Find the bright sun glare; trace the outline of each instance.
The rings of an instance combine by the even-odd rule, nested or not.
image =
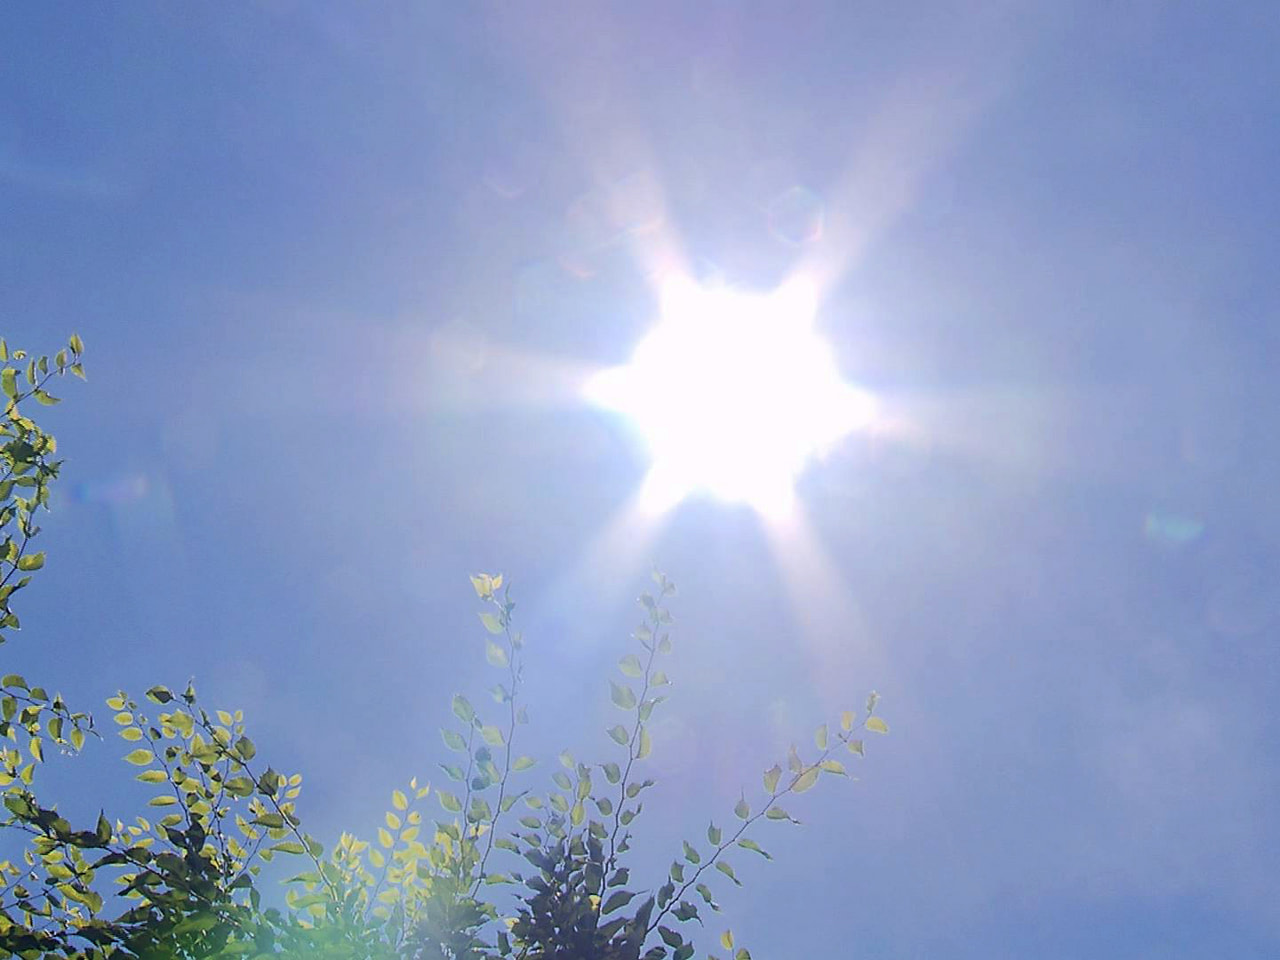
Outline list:
[[[839,439],[870,421],[874,409],[871,396],[840,379],[829,347],[813,327],[817,296],[806,285],[793,281],[764,296],[720,288],[703,288],[684,277],[670,279],[662,288],[660,321],[637,346],[629,364],[597,373],[584,389],[590,401],[626,415],[644,433],[653,463],[642,496],[647,508],[661,512],[697,490],[727,501],[747,503],[766,516],[786,515],[793,501],[795,480],[810,460],[827,452]]]

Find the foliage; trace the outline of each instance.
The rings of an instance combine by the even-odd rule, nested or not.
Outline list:
[[[841,755],[863,756],[862,731],[888,733],[873,692],[860,713],[849,711],[814,732],[814,752],[805,760],[796,748],[764,772],[760,800],[740,798],[722,824],[710,823],[703,839],[685,841],[666,875],[649,884],[634,881],[627,857],[645,794],[656,783],[640,773],[653,748],[652,719],[670,683],[662,663],[673,651],[668,603],[676,588],[664,574],[654,573],[655,591],[639,598],[645,616],[608,687],[621,719],[606,731],[617,756],[591,765],[561,753],[545,792],[524,784],[537,761],[515,749],[527,712],[521,701],[525,643],[513,620],[516,605],[502,576],[473,575],[487,660],[499,673],[491,718],[460,694],[450,704],[457,722],[441,732],[452,761],[439,764],[448,784],[434,789],[414,779],[392,792],[390,807],[369,840],[343,833],[329,849],[303,830],[297,809],[302,777],[282,774],[262,762],[238,711],[205,710],[194,688],[151,687],[139,701],[122,691],[107,700],[137,780],[154,788],[149,814],[127,823],[100,814],[92,826],[77,828],[39,799],[34,782],[46,741],[77,753],[96,732],[91,718],[17,674],[3,677],[0,770],[5,815],[0,827],[25,841],[20,862],[0,861],[0,955],[122,958],[315,957],[337,960],[687,960],[695,953],[690,931],[721,909],[712,886],[740,883],[731,859],[741,851],[772,859],[752,834],[762,821],[796,823],[781,801],[811,789],[824,776],[848,776]],[[21,412],[23,402],[57,403],[44,388],[50,377],[70,372],[83,378],[81,341],[75,336],[52,360],[0,347],[0,382],[5,394],[1,528],[0,630],[20,627],[9,601],[44,564],[44,555],[28,550],[59,469],[54,438]],[[264,905],[259,885],[262,864],[283,856],[303,864],[287,883],[283,909]],[[751,958],[726,930],[718,945],[736,960]],[[433,799],[443,814],[436,820],[423,807]]]

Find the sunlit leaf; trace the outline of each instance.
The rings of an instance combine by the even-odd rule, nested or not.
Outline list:
[[[743,885],[737,878],[731,865],[726,860],[721,860],[716,863],[716,868],[738,886]]]
[[[635,709],[637,701],[634,693],[630,687],[610,681],[611,695],[614,704],[620,708],[626,710]]]
[[[772,794],[775,792],[782,771],[780,766],[776,764],[764,773],[764,788],[767,793]]]
[[[792,790],[796,793],[802,793],[812,788],[816,783],[819,777],[820,771],[818,767],[814,767],[809,769],[796,778],[792,785]]]

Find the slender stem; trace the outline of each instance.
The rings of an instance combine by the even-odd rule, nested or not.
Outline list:
[[[748,829],[768,813],[777,800],[793,792],[796,784],[809,773],[821,769],[821,765],[835,749],[834,743],[823,751],[816,762],[804,767],[792,777],[787,787],[781,790],[775,788],[760,811],[745,820],[731,837],[716,847],[712,853],[699,865],[697,869],[674,893],[667,903],[651,921],[646,930],[646,937],[655,929],[663,918],[678,904],[689,889],[695,886],[703,873],[717,862],[722,853],[736,843]],[[852,730],[847,733],[842,731],[835,736],[835,743],[844,745],[852,738]],[[865,718],[857,729],[865,727]]]
[[[504,613],[503,619],[506,639],[510,650],[508,664],[511,681],[511,687],[507,698],[509,709],[509,725],[505,748],[504,770],[499,785],[497,806],[493,813],[486,847],[480,861],[475,881],[470,895],[475,896],[485,876],[484,870],[496,837],[498,819],[502,816],[507,782],[510,775],[513,743],[517,722],[516,697],[520,679],[517,667],[517,650],[511,631],[509,619]]]
[[[636,758],[636,744],[645,723],[639,718],[651,683],[652,670],[657,648],[657,617],[650,614],[651,634],[648,644],[642,641],[649,655],[645,666],[643,687],[637,703],[636,711],[637,723],[628,742],[628,757],[626,766],[619,783],[619,798],[614,814],[615,823],[610,835],[609,852],[602,872],[600,892],[602,895],[607,883],[607,876],[617,862],[617,838],[622,826],[621,819],[624,805],[627,799],[626,793],[632,768]]]

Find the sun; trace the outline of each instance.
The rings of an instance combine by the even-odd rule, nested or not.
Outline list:
[[[588,380],[583,391],[590,402],[625,415],[644,434],[653,460],[642,495],[649,508],[663,511],[693,493],[704,492],[722,500],[748,504],[764,515],[787,514],[793,501],[796,479],[812,460],[823,455],[847,434],[870,423],[875,407],[870,395],[841,379],[828,343],[815,330],[816,295],[808,285],[793,281],[763,296],[723,287],[702,287],[683,277],[672,278],[662,286],[660,320],[636,347],[629,364],[599,372]]]

